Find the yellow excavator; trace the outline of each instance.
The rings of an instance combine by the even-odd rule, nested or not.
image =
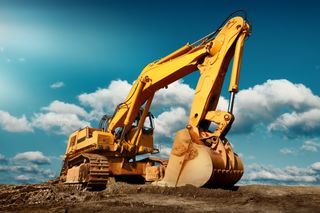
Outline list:
[[[188,44],[159,60],[152,62],[144,68],[135,82],[125,100],[117,106],[112,116],[103,116],[98,128],[86,127],[75,132],[70,135],[59,180],[65,183],[75,183],[87,186],[97,186],[106,185],[109,178],[121,179],[129,182],[135,179],[153,182],[158,185],[165,186],[181,186],[189,184],[199,187],[203,186],[226,187],[234,185],[242,176],[244,169],[241,159],[233,150],[231,144],[225,137],[234,120],[233,109],[235,95],[238,91],[238,85],[243,46],[245,40],[250,34],[250,25],[245,18],[231,14],[217,30],[192,44]],[[173,82],[197,70],[201,73],[196,88],[188,122],[184,128],[176,133],[169,160],[153,157],[148,157],[137,161],[137,156],[147,154],[154,154],[160,151],[154,147],[153,135],[154,131],[153,115],[149,110],[156,92],[166,87]],[[229,90],[231,94],[227,111],[216,110],[226,72],[233,57],[233,62]],[[215,124],[217,128],[211,129],[211,124]]]

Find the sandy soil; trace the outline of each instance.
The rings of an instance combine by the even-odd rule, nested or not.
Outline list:
[[[173,212],[177,213],[182,212],[300,212],[320,212],[320,187],[280,186],[252,185],[236,187],[229,189],[218,189],[196,188],[192,186],[188,186],[177,188],[159,187],[151,185],[135,185],[123,183],[113,183],[108,185],[107,189],[100,191],[95,191],[79,190],[72,186],[57,184],[15,185],[0,185],[0,212],[115,212],[119,213],[151,212]]]

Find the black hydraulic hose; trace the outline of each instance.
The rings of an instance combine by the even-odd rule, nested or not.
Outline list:
[[[228,20],[234,16],[234,15],[238,13],[242,13],[244,15],[240,16],[243,17],[246,22],[247,20],[247,12],[244,10],[237,10],[233,12],[222,22],[222,23],[215,31],[211,33],[200,39],[192,44],[191,44],[192,46],[197,44],[201,42],[201,43],[209,41],[213,38],[214,35],[218,33]]]

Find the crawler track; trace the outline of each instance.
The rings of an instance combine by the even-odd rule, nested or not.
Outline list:
[[[109,164],[108,159],[104,156],[96,154],[86,153],[87,154],[82,154],[66,160],[63,167],[61,172],[62,176],[62,182],[73,184],[81,184],[85,187],[101,187],[106,186],[110,173],[109,168]],[[79,167],[79,176],[78,181],[70,181],[67,176],[68,170],[74,167]]]

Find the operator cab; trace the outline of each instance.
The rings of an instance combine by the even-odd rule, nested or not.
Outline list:
[[[155,128],[154,121],[154,115],[150,112],[148,112],[143,125],[142,132],[145,135],[153,135],[154,129]],[[104,131],[106,131],[108,127],[108,123],[112,116],[104,115],[101,119],[98,127]],[[137,116],[132,124],[132,129],[133,129],[137,128],[142,115],[143,109],[144,108],[141,108]],[[120,138],[123,128],[124,127],[117,127],[115,130],[115,132],[116,138]]]
[[[152,135],[154,130],[154,115],[150,112],[148,112],[146,117],[144,123],[142,130],[143,135],[144,134],[147,134]],[[133,128],[137,127],[142,115],[143,109],[140,109],[139,113],[132,125],[132,129]]]

